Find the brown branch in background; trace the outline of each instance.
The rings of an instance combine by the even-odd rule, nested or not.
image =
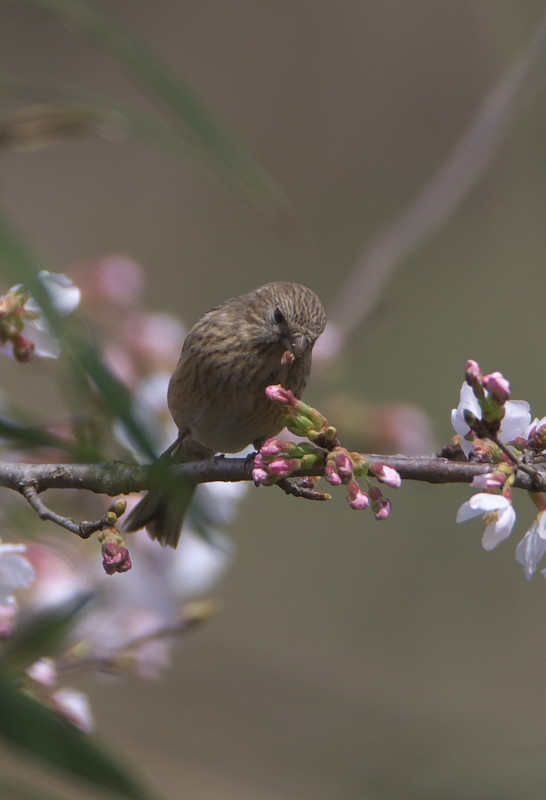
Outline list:
[[[386,282],[403,259],[440,225],[444,222],[475,186],[495,155],[505,134],[517,104],[522,99],[523,91],[534,73],[543,77],[543,61],[546,42],[546,16],[528,45],[487,96],[458,143],[441,167],[404,212],[378,234],[366,248],[359,259],[352,275],[346,283],[329,313],[331,335],[328,350],[325,345],[323,359],[334,359],[344,347],[349,337],[374,308]]]

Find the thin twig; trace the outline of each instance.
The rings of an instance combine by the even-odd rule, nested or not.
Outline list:
[[[303,483],[308,479],[303,478],[298,481],[291,482],[288,478],[284,478],[277,481],[275,485],[277,486],[287,494],[296,497],[317,501],[323,501],[331,499],[331,495],[325,492],[319,491]]]
[[[345,284],[329,314],[332,331],[332,347],[325,354],[325,358],[335,358],[358,325],[367,318],[377,302],[386,282],[404,258],[444,222],[476,185],[498,150],[509,125],[517,103],[522,101],[523,90],[533,74],[543,77],[542,59],[544,55],[546,36],[546,17],[544,17],[531,41],[487,95],[462,136],[439,169],[407,208],[372,240],[361,255],[350,278]]]
[[[89,538],[93,533],[103,529],[106,525],[104,518],[93,522],[84,521],[78,524],[72,519],[59,514],[48,507],[38,493],[36,486],[30,484],[22,487],[21,492],[29,504],[36,512],[40,519],[46,521],[50,521],[66,529],[84,539]]]

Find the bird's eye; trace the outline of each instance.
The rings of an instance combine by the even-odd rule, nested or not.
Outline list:
[[[279,307],[276,307],[273,314],[274,320],[278,325],[282,324],[286,321],[283,313]]]

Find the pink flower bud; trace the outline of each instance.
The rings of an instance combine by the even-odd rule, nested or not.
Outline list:
[[[351,480],[347,485],[347,500],[351,508],[355,510],[361,510],[370,506],[370,498],[368,494],[364,492],[355,480]]]
[[[268,464],[267,468],[269,473],[277,477],[285,477],[293,472],[299,465],[299,459],[290,459],[278,458]]]
[[[353,461],[346,451],[336,448],[335,452],[335,463],[337,471],[342,478],[351,478],[353,473],[354,467]]]
[[[325,469],[324,476],[327,481],[333,486],[337,486],[341,485],[342,481],[341,477],[338,473],[335,463],[332,461],[328,461]]]
[[[381,464],[375,464],[370,466],[370,473],[374,475],[378,480],[394,488],[400,487],[401,483],[401,478],[398,472],[394,468]]]
[[[499,372],[495,372],[488,375],[483,378],[483,384],[492,397],[501,405],[505,403],[509,399],[511,388],[509,381]]]
[[[285,389],[280,385],[271,385],[265,388],[266,396],[271,400],[282,403],[295,408],[298,402],[293,393],[289,390]]]
[[[393,506],[392,505],[389,499],[384,496],[378,487],[372,487],[369,492],[372,502],[372,510],[377,521],[383,520],[389,517]]]
[[[377,508],[374,508],[374,515],[376,520],[380,521],[386,519],[390,516],[392,510],[392,506],[391,502],[387,497],[383,497]]]
[[[252,471],[252,476],[253,480],[256,485],[262,484],[266,484],[269,478],[267,471],[262,467],[256,467],[256,465]]]
[[[103,560],[103,567],[106,573],[111,575],[117,572],[124,572],[130,570],[132,566],[130,555],[128,549],[124,546],[118,544],[114,541],[108,541],[103,544],[102,550]]]
[[[466,365],[465,378],[468,384],[474,389],[481,388],[483,376],[482,371],[478,363],[472,360],[468,360]]]
[[[276,456],[287,450],[288,443],[281,440],[277,438],[271,438],[266,441],[261,447],[258,455],[263,458],[267,457]],[[255,461],[256,464],[256,458]]]
[[[494,489],[498,489],[503,487],[508,476],[500,472],[495,472],[475,476],[470,485],[473,488],[477,488],[490,491]]]

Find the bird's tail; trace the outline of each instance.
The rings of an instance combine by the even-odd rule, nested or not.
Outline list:
[[[160,541],[161,545],[176,548],[179,540],[184,519],[190,505],[196,485],[182,479],[174,481],[170,476],[165,476],[165,488],[148,491],[141,500],[132,510],[123,524],[123,530],[130,533],[145,527],[151,539]],[[178,463],[209,457],[212,453],[191,441],[179,439],[161,455],[157,463],[166,467]]]

